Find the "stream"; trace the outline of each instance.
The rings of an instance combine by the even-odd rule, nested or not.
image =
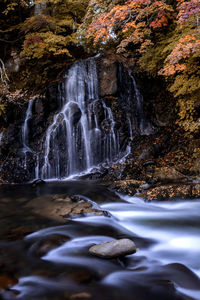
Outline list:
[[[146,202],[139,198],[116,194],[97,182],[89,182],[73,181],[60,183],[48,183],[36,186],[26,185],[0,186],[0,299],[11,300],[15,299],[24,300],[100,299],[111,300],[127,299],[136,300],[200,300],[200,262],[199,258],[200,246],[200,200],[190,200],[170,202]],[[108,215],[88,216],[74,218],[73,220],[65,219],[61,222],[55,219],[47,217],[44,210],[39,210],[44,198],[51,206],[52,197],[58,197],[62,195],[79,195],[92,202],[94,206],[108,212]],[[137,253],[118,259],[103,259],[92,256],[87,250],[93,245],[125,237],[131,239],[136,243]],[[45,247],[45,241],[51,241],[56,238],[59,243],[56,248],[42,252]],[[35,201],[39,208],[34,211],[30,204]]]

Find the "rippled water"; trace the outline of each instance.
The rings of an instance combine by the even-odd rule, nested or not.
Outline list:
[[[171,202],[162,202],[148,203],[135,197],[117,195],[96,183],[71,182],[63,184],[48,184],[34,188],[30,186],[1,187],[0,214],[1,236],[0,249],[0,289],[1,287],[1,274],[8,274],[19,281],[1,292],[3,299],[37,300],[56,299],[104,299],[163,300],[200,299],[200,262],[199,258],[200,248],[200,200],[191,200]],[[97,203],[102,209],[110,212],[111,217],[101,216],[82,217],[60,223],[32,212],[27,204],[38,199],[38,207],[43,198],[48,198],[55,194],[82,195]],[[127,237],[135,241],[137,248],[137,253],[120,259],[106,260],[92,256],[87,252],[90,246],[96,244],[121,238]],[[44,240],[47,240],[56,235],[61,236],[63,240],[56,248],[42,255],[38,255],[39,248]]]

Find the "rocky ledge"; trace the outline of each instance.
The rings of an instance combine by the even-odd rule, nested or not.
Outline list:
[[[192,182],[173,182],[169,183],[165,182],[159,182],[151,184],[144,181],[132,180],[118,180],[120,181],[115,181],[109,185],[110,188],[120,193],[127,194],[130,196],[134,196],[142,198],[147,201],[158,200],[162,200],[187,199],[191,199],[200,198],[200,183]]]
[[[86,200],[80,197],[76,196],[71,196],[62,195],[64,196],[57,195],[52,196],[54,197],[41,197],[35,198],[25,206],[30,209],[31,209],[32,213],[37,215],[51,219],[60,222],[64,222],[68,219],[90,215],[103,215],[108,216],[108,213],[96,207],[93,203]]]

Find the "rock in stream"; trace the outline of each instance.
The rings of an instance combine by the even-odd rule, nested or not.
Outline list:
[[[135,253],[136,252],[136,248],[135,244],[132,240],[124,238],[125,239],[115,240],[117,241],[108,242],[97,245],[92,246],[89,250],[90,253],[96,256],[98,256],[104,258],[114,258],[123,256]]]

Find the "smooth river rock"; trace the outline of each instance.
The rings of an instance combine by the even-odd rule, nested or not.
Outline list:
[[[132,254],[136,252],[136,246],[134,242],[132,240],[128,239],[125,238],[125,239],[116,240],[111,242],[108,242],[92,246],[89,250],[90,253],[96,256],[102,257],[105,258],[114,258],[124,256],[130,254]]]

